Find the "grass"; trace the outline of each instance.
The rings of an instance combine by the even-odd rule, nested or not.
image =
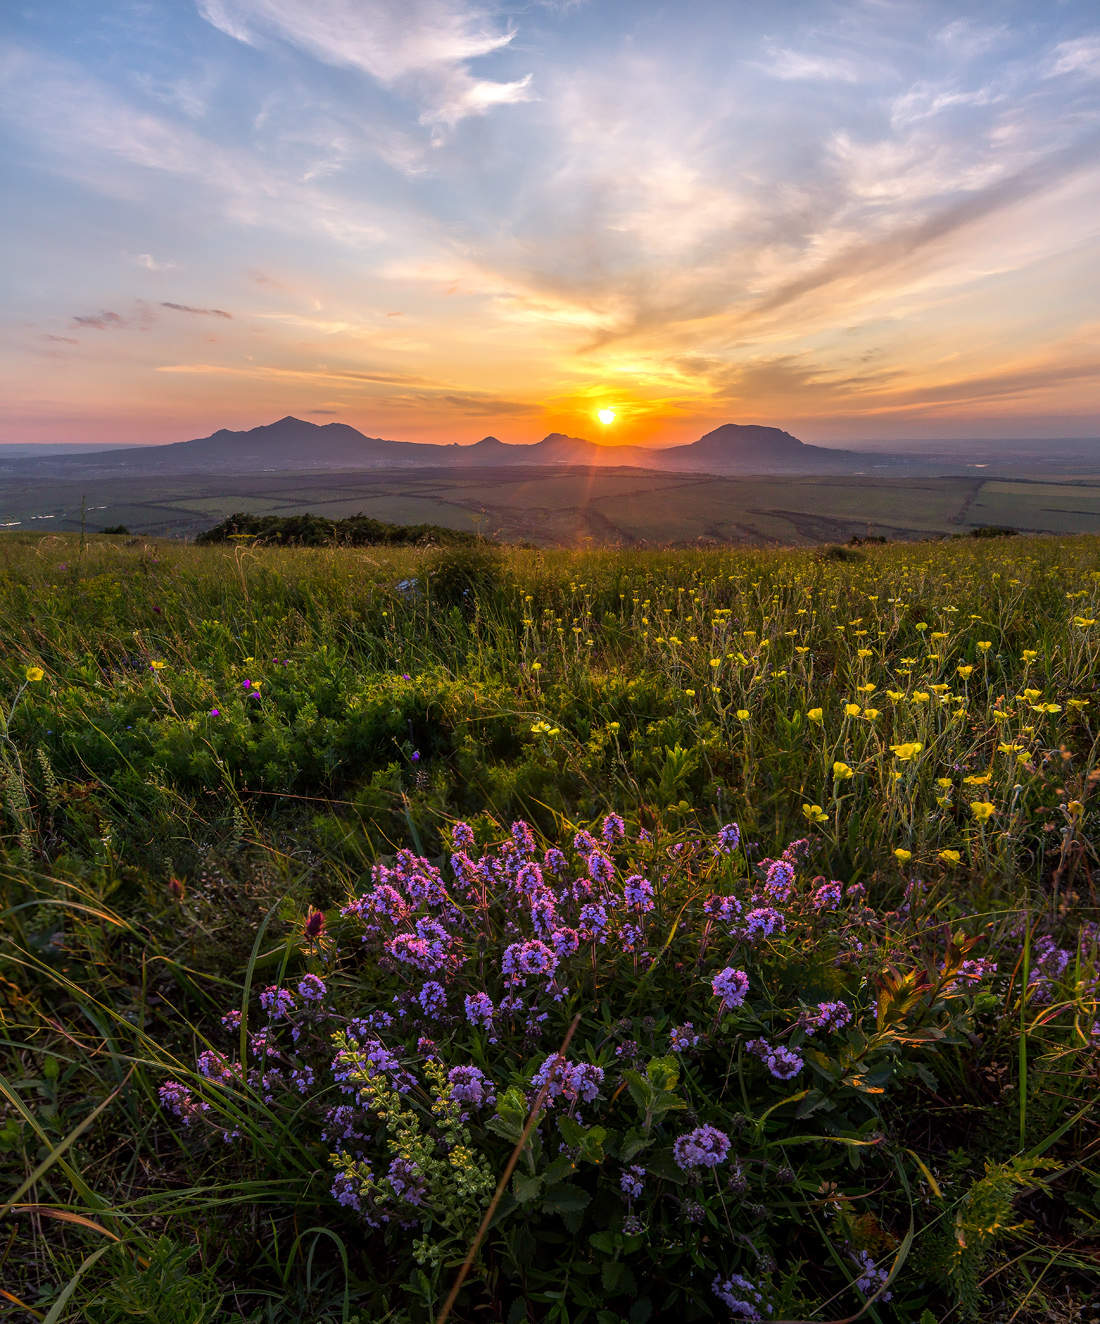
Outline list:
[[[652,966],[602,947],[538,1037],[496,1049],[457,1021],[443,1036],[460,1059],[478,1061],[514,1106],[467,1137],[497,1182],[531,1118],[521,1090],[578,1013],[581,1059],[615,1071],[614,1045],[635,1041],[651,1060],[576,1129],[557,1123],[583,1177],[552,1175],[550,1145],[508,1197],[452,1318],[612,1320],[668,1317],[731,1317],[712,1295],[707,1246],[766,1293],[776,1318],[1085,1320],[1095,1277],[1100,1180],[1096,1112],[1095,852],[1100,538],[1088,536],[877,546],[839,558],[807,551],[510,551],[472,559],[408,549],[266,550],[10,533],[0,544],[0,1099],[0,1159],[6,1172],[0,1281],[15,1317],[57,1320],[427,1320],[440,1311],[485,1205],[452,1225],[446,1172],[421,1259],[336,1203],[313,1097],[214,1082],[195,1066],[205,1050],[246,1059],[260,991],[317,971],[329,980],[344,1018],[413,994],[340,911],[402,847],[440,864],[459,818],[493,851],[518,817],[562,847],[612,809],[656,838],[634,861],[658,887],[659,958]],[[753,1020],[715,1020],[709,984],[684,979],[720,955],[701,908],[707,889],[733,894],[794,837],[809,840],[809,872],[866,888],[868,910],[840,911],[832,927],[793,910],[788,935],[729,957],[750,971]],[[863,1006],[866,1021],[808,1064],[797,1084],[827,1099],[814,1109],[775,1083],[744,1045],[784,1031],[811,989]],[[682,1115],[731,1130],[748,1175],[744,1192],[681,1189],[669,1154]],[[632,1132],[620,1112],[637,1093],[651,1172],[644,1251],[617,1190]],[[169,1077],[187,1089],[234,1142],[205,1143],[157,1097]],[[741,824],[742,853],[721,872],[697,843],[730,819]],[[894,1269],[889,1307],[854,1286],[856,1254]],[[942,972],[982,951],[998,969],[964,995]],[[704,1042],[669,1058],[668,1029],[692,1017]],[[508,912],[485,911],[487,941],[505,943]],[[325,944],[301,937],[313,906],[326,915]],[[421,1103],[416,1135],[452,1125]],[[246,1018],[227,1040],[219,1022],[228,1007]],[[852,962],[852,981],[837,986],[832,959]]]

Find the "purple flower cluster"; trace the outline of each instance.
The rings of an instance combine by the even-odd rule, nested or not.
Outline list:
[[[716,853],[729,854],[736,850],[740,844],[741,836],[739,825],[733,821],[721,827],[717,833]]]
[[[644,913],[648,913],[654,909],[653,891],[652,884],[640,874],[633,874],[626,879],[624,885],[624,895],[627,905]]]
[[[573,1103],[579,1101],[589,1103],[597,1098],[604,1079],[604,1070],[597,1065],[586,1063],[570,1063],[557,1052],[547,1057],[532,1079],[531,1086],[536,1093],[547,1085],[547,1098],[552,1101],[563,1098]]]
[[[678,1138],[673,1144],[673,1156],[678,1166],[686,1171],[696,1168],[713,1169],[727,1158],[731,1144],[729,1137],[723,1132],[710,1125],[704,1125]]]
[[[765,1301],[761,1292],[747,1279],[738,1273],[731,1273],[724,1278],[719,1275],[713,1280],[712,1291],[727,1307],[735,1318],[748,1321],[762,1321],[772,1314],[772,1309]]]
[[[840,1030],[852,1022],[852,1013],[847,1003],[842,1000],[820,1002],[815,1012],[805,1012],[799,1021],[808,1036],[820,1031],[827,1032]]]
[[[560,961],[555,951],[538,939],[510,944],[503,954],[501,969],[509,986],[522,986],[532,976],[545,976],[552,977]]]
[[[714,995],[722,999],[720,1011],[731,1010],[743,1004],[749,988],[749,977],[744,971],[727,967],[714,976],[711,985]]]
[[[470,1066],[456,1066],[449,1071],[448,1076],[452,1097],[459,1103],[475,1109],[492,1106],[496,1100],[492,1083],[478,1067]]]
[[[686,1022],[681,1025],[673,1027],[669,1033],[670,1051],[677,1053],[685,1052],[697,1046],[700,1041],[700,1035],[694,1032],[694,1025],[690,1022]]]
[[[794,1078],[802,1069],[804,1062],[799,1052],[784,1045],[770,1045],[761,1038],[745,1043],[746,1049],[760,1059],[775,1078],[784,1081]]]
[[[491,1028],[494,1012],[494,1005],[487,993],[483,992],[466,995],[464,1003],[466,1017],[471,1025],[487,1028]]]

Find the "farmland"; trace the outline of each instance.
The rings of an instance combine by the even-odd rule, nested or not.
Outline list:
[[[625,469],[609,472],[558,467],[540,470],[384,470],[342,473],[135,477],[0,480],[0,525],[24,531],[95,530],[122,524],[139,535],[191,537],[235,511],[280,515],[310,512],[335,518],[361,513],[392,523],[432,523],[543,546],[705,544],[809,545],[869,534],[903,540],[964,531],[980,525],[1000,525],[1033,532],[1079,533],[1100,530],[1100,480],[1093,478],[1040,479],[980,477],[903,478],[867,477],[718,478],[694,474],[672,475]]]
[[[5,1187],[4,1298],[29,1319],[207,1321],[595,1321],[801,1319],[1084,1321],[1094,1296],[1100,1187],[1097,828],[1100,537],[918,540],[868,548],[302,549],[199,547],[165,539],[10,533],[0,543],[1,1160]],[[495,527],[550,542],[583,533],[597,542],[715,537],[810,542],[869,531],[909,538],[1037,515],[1094,529],[1093,487],[968,479],[864,484],[511,474],[493,485]],[[395,517],[378,485],[400,484],[408,518],[476,523],[481,480],[378,478],[350,493],[330,476],[316,490],[258,477],[229,506]],[[229,509],[182,486],[157,494],[161,509],[210,523]]]

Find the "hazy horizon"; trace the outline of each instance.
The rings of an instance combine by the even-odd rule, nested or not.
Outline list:
[[[1100,218],[1100,19],[1083,0],[1057,5],[802,0],[774,14],[748,4],[701,0],[686,11],[645,0],[628,7],[590,0],[476,4],[468,0],[138,0],[8,5],[0,17],[0,124],[11,199],[0,224],[7,252],[0,334],[1,434],[9,444],[162,445],[291,415],[405,441],[470,443],[489,433],[520,445],[556,431],[608,444],[681,445],[728,421],[780,426],[808,443],[873,450],[1100,436]]]

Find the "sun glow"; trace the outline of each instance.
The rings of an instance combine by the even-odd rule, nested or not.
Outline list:
[[[616,415],[615,410],[608,408],[603,408],[598,410],[596,416],[601,424],[605,425],[609,425],[615,421]]]

